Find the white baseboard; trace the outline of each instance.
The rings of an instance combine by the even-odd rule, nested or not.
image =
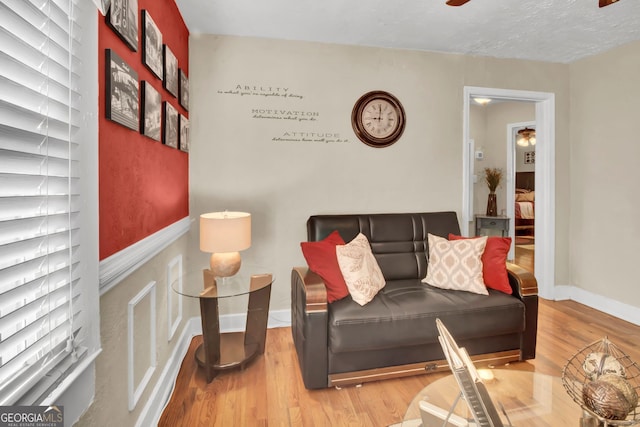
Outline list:
[[[234,314],[232,315],[224,315],[220,317],[220,328],[221,332],[237,332],[245,330],[246,322],[246,314]],[[271,311],[269,312],[267,328],[290,327],[291,325],[291,312],[290,308],[285,310]]]
[[[157,425],[161,415],[172,393],[179,370],[190,345],[192,338],[202,333],[201,325],[201,321],[199,317],[195,317],[188,320],[171,355],[164,367],[158,380],[135,425],[137,427],[143,427]]]
[[[565,300],[569,299],[580,303],[615,317],[640,326],[640,310],[636,307],[612,299],[602,295],[596,294],[574,286],[563,285],[554,287],[554,300]]]
[[[202,334],[201,321],[200,317],[193,317],[188,320],[170,357],[165,365],[157,382],[136,423],[136,427],[157,425],[164,409],[173,391],[179,370],[183,360],[186,355],[193,337]],[[220,319],[220,332],[234,332],[244,330],[246,322],[246,315],[222,315]],[[268,328],[291,327],[291,312],[289,308],[285,310],[269,311]]]

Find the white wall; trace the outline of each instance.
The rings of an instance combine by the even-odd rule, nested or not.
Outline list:
[[[568,148],[568,65],[472,57],[422,52],[220,36],[192,36],[190,40],[191,124],[192,145],[190,155],[191,212],[194,217],[213,210],[246,210],[253,214],[253,246],[242,254],[244,261],[267,266],[276,274],[271,310],[289,308],[290,273],[292,266],[305,264],[298,244],[306,238],[305,222],[310,215],[320,213],[393,212],[450,210],[461,212],[462,144],[462,92],[465,85],[554,92],[556,96],[558,159],[566,163]],[[406,111],[407,125],[401,140],[388,148],[378,149],[363,145],[353,134],[350,121],[351,109],[360,95],[372,90],[387,90],[399,98]],[[271,109],[316,114],[313,121],[254,118],[254,111]],[[344,142],[273,141],[287,133],[294,140],[293,132],[329,133]],[[557,249],[560,280],[566,284],[567,253]],[[207,255],[199,252],[195,243],[191,246],[195,269],[207,264]],[[562,202],[557,205],[558,217],[566,215],[566,206]],[[286,92],[300,97],[263,96]],[[567,180],[561,172],[557,180],[562,187]],[[197,224],[190,235],[197,242]]]

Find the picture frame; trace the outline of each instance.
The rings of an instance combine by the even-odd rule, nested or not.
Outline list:
[[[189,126],[189,119],[183,115],[179,115],[179,149],[185,152],[189,152],[190,143],[189,138],[190,129]]]
[[[107,23],[125,43],[133,52],[138,51],[138,0],[112,0],[106,19]]]
[[[157,77],[162,80],[163,76],[163,36],[162,34],[147,10],[142,10],[142,31],[143,29],[142,56],[143,64]]]
[[[189,82],[188,78],[184,72],[184,70],[180,68],[179,71],[179,101],[181,106],[187,111],[189,111]]]
[[[527,151],[529,152],[524,152],[524,164],[535,164],[535,151]]]
[[[163,143],[168,146],[174,148],[178,149],[178,112],[176,108],[167,101],[164,101],[164,115],[163,138]]]
[[[136,131],[139,129],[139,85],[137,72],[132,68],[118,55],[112,49],[106,49],[105,54],[106,58],[105,62],[106,68],[105,72],[106,106],[106,118]]]
[[[170,48],[165,44],[163,46],[164,67],[163,70],[163,85],[166,90],[175,97],[179,96],[178,95],[178,88],[179,84],[178,71],[178,62],[175,56]]]
[[[146,81],[142,81],[141,94],[141,104],[142,108],[140,126],[140,131],[143,135],[159,142],[161,141],[162,119],[162,101],[160,93],[156,90],[150,82]]]

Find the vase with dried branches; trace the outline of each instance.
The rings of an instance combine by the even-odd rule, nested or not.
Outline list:
[[[503,176],[503,171],[499,168],[485,168],[485,181],[487,184],[490,192],[488,197],[486,216],[497,216],[497,198],[495,192],[501,181]]]

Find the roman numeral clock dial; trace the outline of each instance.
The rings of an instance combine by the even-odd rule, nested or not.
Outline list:
[[[405,125],[405,115],[404,110],[400,102],[394,96],[387,92],[381,91],[373,91],[365,94],[356,102],[352,111],[352,125],[357,137],[363,142],[370,146],[379,148],[391,145],[397,141],[403,133]]]

